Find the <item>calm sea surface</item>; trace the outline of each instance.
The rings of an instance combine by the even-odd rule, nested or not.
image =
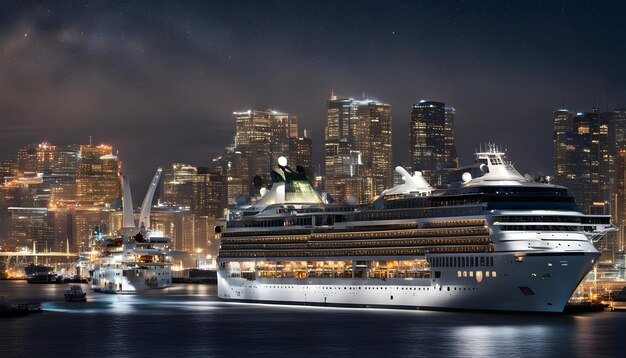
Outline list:
[[[90,357],[99,356],[184,357],[188,356],[243,357],[271,356],[316,357],[376,356],[381,357],[410,356],[503,356],[508,355],[534,357],[568,356],[573,357],[626,356],[626,313],[613,312],[555,316],[441,312],[289,306],[227,303],[217,301],[215,285],[177,285],[169,289],[145,295],[108,295],[89,292],[87,284],[82,285],[88,296],[88,303],[63,302],[63,291],[69,285],[30,285],[23,281],[0,281],[0,294],[13,302],[42,301],[45,313],[13,318],[0,318],[0,357]]]

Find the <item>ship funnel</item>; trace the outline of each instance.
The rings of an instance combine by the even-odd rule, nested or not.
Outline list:
[[[122,219],[122,227],[127,228],[135,228],[136,226],[133,209],[132,199],[129,182],[128,178],[126,176],[122,176],[122,188],[123,192],[122,207],[123,212]]]
[[[139,219],[139,225],[141,228],[150,229],[150,217],[151,207],[154,195],[162,172],[162,168],[158,168],[151,182],[145,197],[142,204],[141,211]]]

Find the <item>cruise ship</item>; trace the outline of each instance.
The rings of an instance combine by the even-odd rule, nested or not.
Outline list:
[[[93,291],[107,293],[135,293],[148,290],[165,288],[171,286],[172,282],[171,268],[172,264],[169,255],[171,240],[157,231],[146,229],[150,227],[150,210],[152,201],[161,173],[160,168],[154,176],[143,202],[139,219],[140,225],[136,225],[133,210],[130,189],[127,178],[123,176],[123,228],[115,235],[105,235],[98,233],[92,237],[92,253],[95,257],[87,263],[90,265],[91,285]]]
[[[433,189],[417,171],[412,176],[401,167],[396,168],[405,183],[384,191],[376,200],[365,206],[329,203],[313,189],[302,169],[289,169],[285,159],[272,174],[273,186],[254,204],[231,207],[221,235],[221,246],[218,259],[218,297],[223,300],[293,304],[447,310],[483,310],[537,312],[562,312],[567,301],[580,282],[593,267],[600,254],[593,245],[614,228],[608,216],[582,214],[565,187],[534,182],[520,174],[497,147],[491,145],[475,154],[475,164],[460,175],[459,181],[444,189]]]

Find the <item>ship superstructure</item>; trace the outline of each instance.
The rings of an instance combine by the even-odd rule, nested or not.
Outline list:
[[[592,244],[614,228],[608,216],[582,214],[565,187],[533,182],[520,175],[495,146],[487,146],[486,150],[475,153],[475,165],[462,174],[459,182],[444,190],[431,188],[418,171],[411,175],[400,167],[396,168],[405,183],[385,191],[367,206],[328,203],[311,186],[303,172],[291,169],[283,163],[274,171],[272,187],[257,203],[230,208],[226,225],[221,234],[221,246],[218,261],[218,295],[219,299],[281,303],[443,309],[560,312],[576,287],[593,266],[600,254]]]
[[[171,261],[169,254],[171,240],[155,230],[150,230],[150,208],[156,187],[161,174],[160,168],[154,176],[143,202],[139,219],[139,225],[135,224],[130,189],[127,178],[123,176],[123,228],[115,235],[103,235],[98,233],[92,237],[92,244],[94,258],[90,261],[92,289],[99,292],[112,293],[135,293],[139,291],[169,287],[172,283],[171,272]]]

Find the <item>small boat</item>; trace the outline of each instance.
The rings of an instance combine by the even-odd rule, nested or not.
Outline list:
[[[64,293],[65,301],[70,302],[85,302],[86,300],[86,294],[82,289],[81,287],[77,285],[73,285],[69,289],[64,291]]]
[[[0,317],[16,316],[25,315],[32,313],[42,313],[41,305],[38,303],[26,303],[14,304],[8,303],[4,297],[0,295]]]

